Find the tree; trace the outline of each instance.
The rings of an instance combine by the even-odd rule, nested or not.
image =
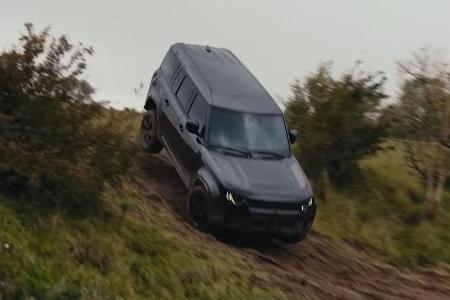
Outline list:
[[[126,146],[119,133],[114,132],[114,124],[102,104],[94,102],[92,98],[94,90],[82,77],[86,67],[86,57],[93,53],[92,49],[79,44],[75,45],[70,42],[67,36],[51,37],[48,28],[40,32],[35,32],[32,24],[26,24],[26,31],[20,38],[19,45],[0,54],[0,190],[16,194],[30,201],[34,200],[52,207],[75,206],[81,211],[87,211],[91,204],[97,204],[104,185],[115,180],[128,167],[123,150]]]
[[[400,101],[396,110],[398,131],[402,133],[403,139],[402,144],[410,167],[415,170],[422,179],[426,189],[426,200],[432,204],[431,218],[435,217],[441,204],[446,180],[450,177],[450,161],[450,66],[443,62],[432,58],[427,50],[422,50],[415,53],[411,60],[399,64],[399,68],[405,78],[401,90]]]
[[[358,70],[358,65],[351,71],[344,74],[338,79],[333,78],[330,72],[330,65],[321,65],[315,73],[307,78],[304,83],[296,80],[292,86],[292,94],[286,106],[286,115],[289,126],[299,131],[300,137],[296,153],[310,176],[314,177],[323,183],[328,181],[328,177],[333,183],[340,183],[349,182],[357,169],[357,161],[362,157],[376,151],[381,140],[383,131],[377,122],[377,116],[379,112],[381,100],[386,97],[382,90],[385,79],[382,73],[370,74]]]

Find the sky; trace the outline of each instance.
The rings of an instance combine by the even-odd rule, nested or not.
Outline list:
[[[96,89],[96,100],[109,100],[114,107],[130,107],[142,109],[149,80],[154,70],[158,68],[163,57],[171,44],[181,42],[224,47],[233,51],[261,82],[275,99],[286,99],[290,94],[290,86],[296,77],[301,80],[313,73],[320,63],[333,61],[333,72],[337,75],[352,68],[356,60],[363,60],[362,69],[370,71],[384,71],[388,78],[385,91],[395,99],[399,80],[396,63],[410,58],[413,51],[423,47],[430,48],[444,57],[450,58],[450,0],[260,0],[79,0],[75,1],[55,0],[0,0],[0,50],[6,50],[16,43],[25,22],[33,22],[38,29],[51,25],[53,34],[68,34],[73,41],[80,41],[95,48],[95,55],[89,59],[86,77]],[[143,82],[145,87],[136,94],[135,89]]]

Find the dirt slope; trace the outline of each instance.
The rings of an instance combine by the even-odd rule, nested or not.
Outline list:
[[[255,269],[254,284],[263,285],[269,280],[274,283],[292,299],[450,299],[450,274],[448,270],[440,269],[430,269],[415,273],[386,264],[367,252],[361,247],[348,243],[335,241],[314,231],[301,243],[293,245],[282,245],[276,241],[258,239],[254,240],[240,236],[236,233],[229,233],[216,237],[196,231],[186,222],[183,207],[187,192],[184,188],[174,169],[160,156],[152,156],[146,162],[145,166],[148,177],[136,181],[148,203],[164,207],[173,215],[174,222],[167,225],[174,232],[187,238],[199,241],[204,245],[232,253],[237,253],[252,263]],[[258,275],[261,271],[272,275],[269,279]]]

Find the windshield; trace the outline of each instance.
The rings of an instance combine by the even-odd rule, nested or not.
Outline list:
[[[289,145],[284,120],[281,115],[255,114],[215,108],[211,114],[209,136],[209,145],[213,147],[221,147],[227,149],[232,149],[249,152],[251,156],[259,155],[268,156],[281,156],[285,157],[290,155]]]

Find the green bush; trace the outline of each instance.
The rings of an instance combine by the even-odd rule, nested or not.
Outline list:
[[[298,130],[300,134],[299,142],[294,149],[296,154],[310,177],[315,178],[316,183],[322,180],[337,183],[343,183],[350,182],[357,177],[357,162],[364,156],[377,150],[383,136],[383,128],[374,117],[379,113],[381,100],[386,97],[383,91],[384,78],[381,73],[370,74],[357,70],[345,73],[340,78],[334,78],[331,73],[329,65],[321,65],[314,74],[306,78],[305,82],[295,81],[292,87],[292,95],[286,105],[286,117],[289,126]]]
[[[82,77],[86,64],[86,56],[93,53],[92,49],[70,43],[66,36],[51,38],[47,29],[39,33],[35,32],[32,25],[28,24],[25,33],[21,36],[19,45],[10,50],[0,53],[0,150],[2,157],[0,164],[0,190],[15,196],[16,201],[21,199],[29,204],[37,203],[41,207],[52,209],[64,209],[77,214],[84,214],[100,207],[101,194],[106,184],[116,184],[130,167],[129,156],[130,144],[123,134],[125,129],[120,128],[118,116],[92,100],[93,88]]]

